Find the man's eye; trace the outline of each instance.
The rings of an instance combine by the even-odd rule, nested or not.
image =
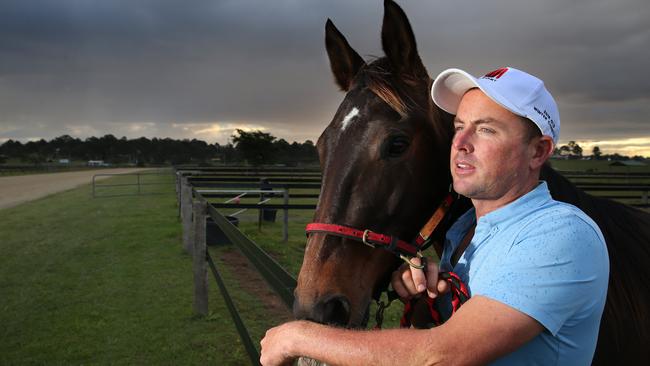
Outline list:
[[[492,129],[483,127],[483,128],[480,129],[481,132],[492,134],[496,132]]]

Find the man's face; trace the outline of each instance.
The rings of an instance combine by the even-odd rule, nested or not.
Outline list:
[[[454,121],[455,135],[452,143],[450,164],[455,191],[471,199],[490,200],[499,200],[515,192],[530,179],[530,167],[531,152],[526,141],[527,129],[521,118],[497,104],[478,89],[472,89],[463,96]]]

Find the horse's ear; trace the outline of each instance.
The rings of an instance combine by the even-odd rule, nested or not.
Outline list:
[[[427,75],[426,69],[421,60],[418,53],[414,34],[407,17],[403,10],[392,0],[385,0],[384,5],[385,10],[384,14],[382,30],[382,47],[387,57],[398,73],[409,74],[417,76],[422,76]]]
[[[329,18],[326,23],[326,35],[325,39],[326,47],[330,62],[331,68],[337,83],[343,91],[348,91],[351,87],[352,81],[359,70],[366,63],[349,44],[345,38],[334,25]]]

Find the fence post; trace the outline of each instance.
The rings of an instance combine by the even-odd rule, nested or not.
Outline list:
[[[180,179],[179,172],[177,171],[175,172],[176,184],[176,190],[177,204],[179,208],[179,211],[178,214],[180,218],[180,212],[181,198],[180,193],[181,195],[180,188]]]
[[[192,189],[190,185],[186,181],[182,188],[181,215],[183,231],[183,247],[187,253],[191,253],[192,241],[191,243],[192,227],[192,213],[193,209],[192,204]]]
[[[642,196],[641,200],[642,204],[647,205],[648,205],[648,190],[646,190],[642,192]]]
[[[140,173],[136,173],[137,177],[137,185],[138,195],[142,194],[141,193],[140,180]]]
[[[208,314],[208,277],[206,255],[206,217],[207,207],[206,203],[197,201],[193,203],[194,222],[193,229],[193,263],[194,285],[194,313],[204,316]]]
[[[285,207],[284,212],[283,219],[283,240],[286,244],[288,241],[288,222],[289,224],[288,214],[289,210],[286,207],[289,203],[289,199],[288,188],[285,188],[283,192],[283,199]]]
[[[182,210],[184,193],[183,192],[184,186],[189,184],[189,182],[182,176],[179,177],[178,186],[179,186],[178,191],[178,218],[182,218],[183,214]]]

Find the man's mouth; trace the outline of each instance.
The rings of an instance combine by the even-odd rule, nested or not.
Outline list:
[[[465,161],[456,161],[455,164],[455,172],[458,174],[469,174],[476,170],[475,166]]]

